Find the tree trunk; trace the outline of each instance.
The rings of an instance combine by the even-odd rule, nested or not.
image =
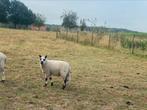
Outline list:
[[[15,30],[17,27],[17,25],[15,23],[14,26]]]

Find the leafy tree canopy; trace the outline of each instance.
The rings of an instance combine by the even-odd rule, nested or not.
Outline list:
[[[77,27],[77,22],[78,16],[77,18],[77,13],[72,11],[67,12],[65,11],[61,17],[63,20],[62,26],[66,27],[64,28],[69,28],[69,29]]]
[[[15,25],[19,24],[20,25],[29,25],[33,23],[36,17],[35,16],[32,11],[27,8],[22,2],[15,0],[14,0],[11,2],[9,14],[9,18],[10,22],[14,23]]]
[[[4,23],[7,22],[7,18],[10,4],[10,1],[8,0],[0,0],[0,22]]]

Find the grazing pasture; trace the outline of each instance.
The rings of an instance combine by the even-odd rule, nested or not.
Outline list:
[[[91,47],[92,46],[86,46],[71,42],[60,39],[56,39],[56,33],[52,32],[26,31],[22,30],[0,29],[0,51],[6,54],[8,58],[6,69],[6,83],[0,83],[0,110],[146,110],[147,108],[147,59],[107,49]],[[61,84],[64,81],[58,77],[53,77],[54,86],[48,85],[45,89],[43,86],[44,82],[43,75],[40,69],[39,62],[39,54],[48,55],[48,59],[64,60],[70,63],[72,67],[72,79],[70,85],[64,90],[60,89],[62,88]]]

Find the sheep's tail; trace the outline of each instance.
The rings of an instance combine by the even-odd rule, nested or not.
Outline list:
[[[68,80],[71,81],[71,77],[72,71],[71,70],[71,66],[70,66],[68,74],[70,74],[68,76]]]
[[[71,67],[70,67],[67,74],[66,73],[65,81],[69,83],[71,80],[71,75],[72,71],[71,73]]]
[[[6,59],[2,60],[1,58],[0,60],[0,66],[4,68],[5,62],[6,64]]]
[[[7,58],[5,58],[5,65],[7,61]]]
[[[67,75],[67,81],[70,82],[71,80],[71,73],[70,71]]]

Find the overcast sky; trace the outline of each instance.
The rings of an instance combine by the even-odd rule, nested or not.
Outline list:
[[[90,19],[97,18],[96,24],[98,25],[96,26],[103,26],[112,27],[125,28],[138,31],[147,32],[147,0],[19,0],[22,2],[31,9],[32,9],[32,11],[36,13],[40,13],[46,17],[46,23],[51,24],[61,24],[63,20],[59,19],[63,12],[63,10],[71,10],[75,12],[77,12],[78,16],[80,19],[83,18]]]

